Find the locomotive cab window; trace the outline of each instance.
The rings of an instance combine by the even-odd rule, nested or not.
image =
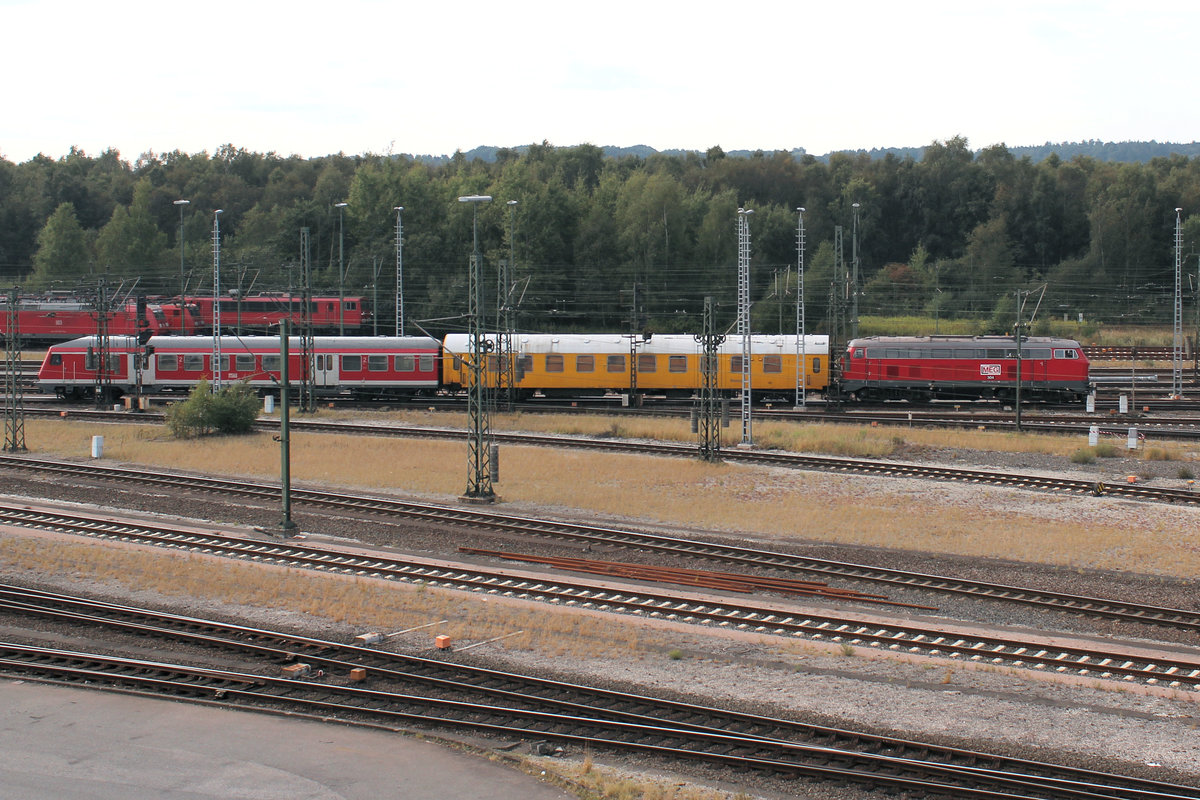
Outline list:
[[[359,355],[342,355],[341,360],[340,370],[350,372],[358,372],[362,370],[362,357]]]
[[[53,366],[61,366],[63,362],[62,354],[58,353],[55,353],[50,355],[49,364]]]
[[[398,355],[394,357],[394,368],[396,372],[410,372],[414,370],[415,366],[415,357],[411,355]],[[455,368],[458,369],[457,358]]]
[[[1053,356],[1056,359],[1078,359],[1078,351],[1065,349],[1054,349]]]

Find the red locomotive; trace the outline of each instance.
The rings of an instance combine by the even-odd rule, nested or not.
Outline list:
[[[920,402],[936,399],[977,400],[983,399],[1014,400],[1017,392],[1019,363],[1021,399],[1080,403],[1090,390],[1088,361],[1077,341],[1050,337],[1021,337],[1019,360],[1016,340],[1010,336],[930,336],[922,337],[870,337],[851,340],[841,360],[840,389],[844,396],[858,400],[878,400],[901,399]]]
[[[80,301],[64,300],[17,299],[17,329],[23,343],[49,343],[69,340],[98,333],[100,315],[92,305]],[[178,330],[178,322],[174,326],[165,308],[157,303],[144,304],[144,324],[139,327],[138,316],[139,301],[130,300],[106,313],[105,324],[109,335],[136,335],[143,330],[152,335],[165,334]],[[0,338],[7,335],[8,303],[0,300]]]
[[[98,375],[102,366],[98,336],[89,336],[51,347],[40,368],[37,381],[40,392],[75,399],[93,395],[101,378],[111,395],[191,389],[201,380],[212,381],[213,336],[154,336],[141,346],[135,336],[109,337],[104,375]],[[438,390],[440,342],[428,337],[313,337],[312,365],[315,392],[330,395],[346,392],[365,397],[409,396]],[[229,384],[245,382],[262,393],[278,393],[281,369],[280,340],[278,336],[222,336],[220,380]],[[299,385],[303,379],[304,356],[299,336],[289,339],[289,382]]]
[[[304,301],[301,297],[284,293],[263,293],[238,297],[222,297],[219,303],[222,331],[265,334],[273,327],[277,329],[279,321],[287,316],[295,327],[303,322]],[[320,296],[309,298],[309,320],[314,333],[338,334],[344,330],[347,334],[366,333],[370,323],[370,312],[362,297],[336,297]],[[183,305],[193,319],[193,328],[184,332],[202,334],[213,332],[215,317],[213,296],[185,296]],[[178,302],[171,304],[178,315]],[[178,324],[174,330],[180,330]]]

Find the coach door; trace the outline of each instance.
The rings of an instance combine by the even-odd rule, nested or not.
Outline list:
[[[321,387],[337,386],[338,382],[338,374],[337,357],[333,354],[315,354],[315,363],[314,382],[316,386]]]

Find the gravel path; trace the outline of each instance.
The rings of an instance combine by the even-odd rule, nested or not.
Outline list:
[[[790,643],[754,635],[724,635],[683,627],[663,629],[671,648],[632,654],[620,659],[575,658],[568,664],[530,652],[489,650],[488,660],[514,670],[565,675],[584,682],[636,688],[645,693],[674,694],[837,726],[876,731],[1042,760],[1052,760],[1200,785],[1200,696],[984,668],[925,658],[900,658]],[[783,542],[773,538],[761,545],[839,559],[1180,607],[1200,608],[1195,581],[1133,572],[1090,570],[803,541]],[[308,515],[302,508],[295,518],[306,531],[448,557],[452,546],[496,547],[504,538],[456,528],[453,537],[431,525],[363,523],[361,518]],[[1092,635],[1175,642],[1195,648],[1194,637],[1138,626],[1093,622],[1063,615],[939,598],[937,617]],[[163,508],[162,493],[142,494],[127,486],[47,484],[16,472],[3,473],[6,494],[153,511]],[[918,491],[947,503],[978,502],[1034,515],[1077,515],[1070,502],[1047,503],[1041,493],[938,485],[913,480],[885,479],[890,492]],[[1137,466],[1144,480],[1170,480],[1171,473],[1151,477],[1141,461],[1080,466],[1042,456],[975,453],[969,465],[1035,473],[1116,476]],[[1087,509],[1102,520],[1132,518],[1137,525],[1192,525],[1192,535],[1200,535],[1200,515],[1164,505],[1092,500]],[[249,525],[275,525],[277,509],[227,504],[207,495],[181,497],[194,518]],[[222,611],[265,626],[278,615],[241,607]],[[941,463],[966,466],[969,453],[945,451],[923,457]],[[805,797],[851,798],[861,796],[853,790],[816,788]],[[505,506],[514,513],[569,515],[571,510]],[[577,549],[540,539],[539,553],[578,553]],[[888,589],[885,593],[902,602],[928,602],[919,593]],[[328,621],[296,619],[291,622],[331,636]],[[754,789],[762,797],[797,795],[766,785]],[[631,553],[616,551],[589,557],[632,559]],[[638,519],[616,516],[604,522],[634,526]],[[6,579],[46,580],[45,576],[5,575]],[[685,535],[720,538],[710,532],[676,531]],[[191,605],[207,608],[210,604],[198,597]],[[638,560],[655,561],[653,554],[638,554]],[[179,605],[179,601],[162,598],[162,605]]]

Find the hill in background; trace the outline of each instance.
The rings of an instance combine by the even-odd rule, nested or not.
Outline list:
[[[1078,155],[1106,162],[1146,163],[1155,158],[1179,155],[1190,158],[1200,155],[1200,142],[1182,143],[1156,142],[1104,142],[1096,139],[1080,142],[1048,143],[1034,146],[1007,147],[1017,159],[1028,157],[1036,164],[1054,154],[1063,160],[1070,160]],[[703,157],[704,152],[673,149],[659,151],[644,144],[629,147],[607,146],[601,148],[607,158],[619,158],[631,156],[644,159],[655,154],[680,157],[692,152]],[[921,161],[926,147],[899,147],[838,151],[834,152],[852,154],[865,153],[873,160],[882,159],[890,155],[899,159],[910,158]],[[496,161],[498,151],[509,150],[524,154],[529,148],[529,144],[510,148],[481,146],[462,153],[466,160]],[[416,160],[434,164],[450,161],[454,157],[446,155],[425,155],[413,156]],[[725,152],[725,156],[747,158],[764,151],[734,150]],[[808,154],[804,148],[794,148],[788,152],[798,160]],[[828,162],[833,153],[814,157],[819,161]]]

